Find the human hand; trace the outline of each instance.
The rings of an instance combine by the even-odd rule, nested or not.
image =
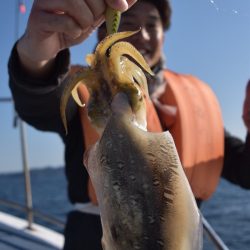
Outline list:
[[[17,45],[17,49],[22,65],[31,72],[36,73],[43,72],[45,68],[50,66],[59,51],[80,43],[86,39],[104,20],[104,15],[107,5],[117,10],[124,11],[137,1],[135,0],[54,0],[35,0],[32,7],[25,33],[19,41]]]
[[[244,123],[248,131],[249,134],[250,132],[250,81],[249,79],[246,89],[246,94],[243,106],[243,117],[242,115]]]

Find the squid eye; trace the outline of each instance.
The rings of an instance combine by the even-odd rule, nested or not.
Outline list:
[[[108,59],[110,57],[111,49],[112,46],[110,46],[106,51],[105,55]]]

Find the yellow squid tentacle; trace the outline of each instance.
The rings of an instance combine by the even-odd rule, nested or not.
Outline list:
[[[123,61],[124,67],[127,71],[128,72],[130,72],[131,73],[126,75],[130,78],[131,83],[132,82],[136,81],[136,82],[146,95],[148,98],[148,91],[147,80],[145,75],[140,67],[133,62],[131,61],[126,57],[121,56],[121,61]]]
[[[137,124],[141,129],[146,130],[147,124],[147,122],[145,118],[146,116],[146,101],[149,97],[148,91],[147,80],[141,68],[136,65],[136,64],[125,57],[121,58],[123,65],[125,71],[123,75],[127,75],[127,78],[129,78],[129,81],[127,85],[127,90],[124,91],[128,93],[128,94],[132,109],[136,118],[135,120]],[[123,83],[120,87],[125,87]],[[131,90],[134,88],[136,91]],[[129,90],[130,87],[130,92]]]
[[[78,90],[77,90],[79,86],[81,83],[81,82],[77,83],[76,85],[71,92],[71,94],[76,103],[81,107],[84,107],[85,105],[86,104],[81,102],[83,101],[81,101],[78,93]]]
[[[120,32],[109,35],[102,40],[97,46],[96,48],[96,52],[95,52],[97,56],[105,56],[107,50],[116,42],[120,40],[131,36],[140,31],[138,30],[136,31],[128,31]]]
[[[155,75],[154,74],[148,65],[143,57],[137,49],[131,44],[127,42],[118,42],[112,46],[110,52],[110,56],[109,56],[111,61],[115,61],[116,58],[120,59],[121,56],[127,55],[134,59],[143,69],[151,75]]]
[[[65,88],[62,95],[60,103],[60,113],[62,120],[66,133],[67,135],[68,131],[67,126],[66,112],[66,108],[69,98],[71,94],[78,105],[83,106],[84,106],[79,97],[77,91],[78,86],[83,82],[87,85],[91,84],[92,75],[92,71],[88,68],[84,68],[75,73],[72,77],[71,75],[67,80],[66,78]]]
[[[88,65],[92,68],[94,68],[96,64],[96,58],[95,54],[87,54],[85,58],[86,61]]]

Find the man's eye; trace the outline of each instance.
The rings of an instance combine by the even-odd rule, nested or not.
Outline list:
[[[157,24],[155,23],[149,23],[151,24],[147,24],[147,28],[150,29],[156,29],[157,28]]]

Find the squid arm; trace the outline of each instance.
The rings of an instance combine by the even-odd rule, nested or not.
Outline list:
[[[78,86],[82,83],[86,84],[87,87],[91,85],[93,77],[93,74],[90,68],[84,68],[75,73],[73,76],[70,76],[66,79],[65,88],[62,95],[60,103],[60,112],[62,120],[66,133],[67,135],[68,131],[67,126],[66,111],[66,107],[71,93],[73,98],[79,106],[85,106],[85,105],[80,99],[77,90]]]
[[[151,75],[154,75],[150,68],[141,54],[136,50],[134,46],[127,42],[118,42],[111,47],[110,56],[110,62],[114,63],[112,66],[115,68],[119,67],[120,61],[121,56],[123,56],[127,55],[134,59],[143,69]]]

